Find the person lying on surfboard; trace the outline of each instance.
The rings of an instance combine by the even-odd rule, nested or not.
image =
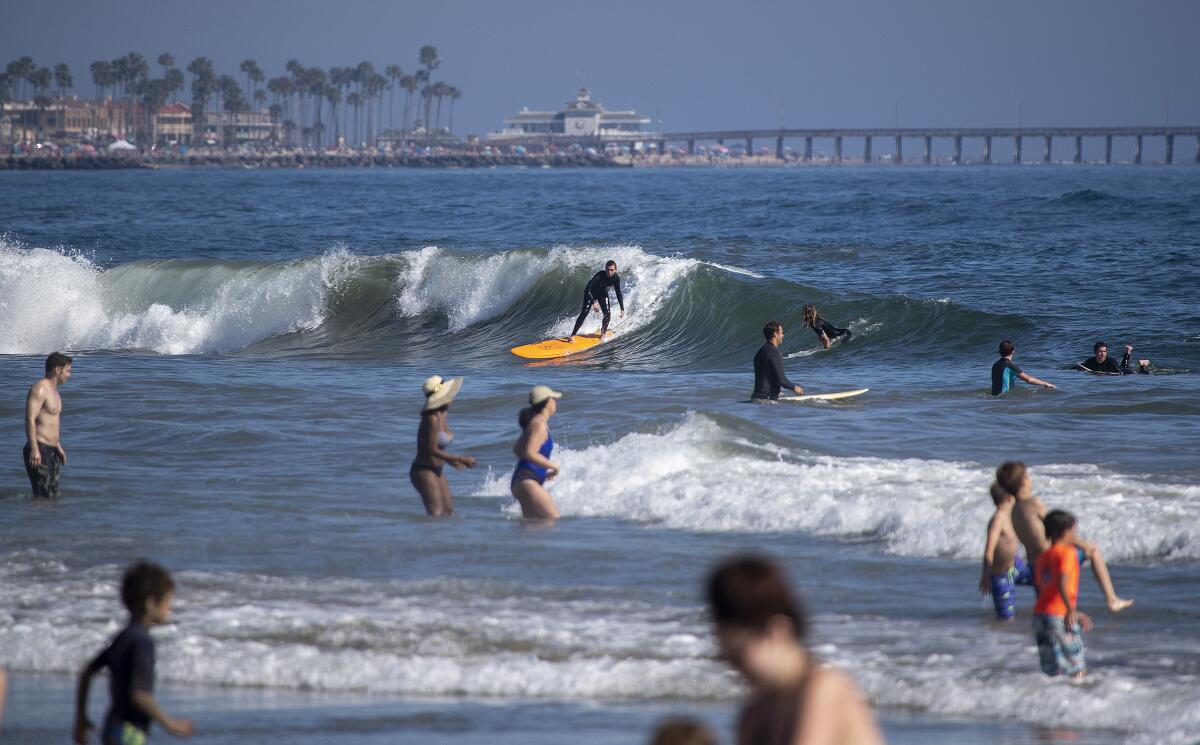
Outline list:
[[[620,317],[624,317],[623,297],[616,262],[610,259],[605,265],[605,269],[596,273],[589,281],[586,286],[582,309],[579,314],[571,333],[565,340],[569,342],[577,335],[588,314],[594,308],[603,312],[600,336],[602,340],[607,332],[611,316],[609,302],[609,287],[613,288],[620,308]]]
[[[803,394],[803,389],[789,380],[783,370],[782,357],[778,349],[783,340],[784,332],[782,324],[774,319],[764,324],[763,333],[766,341],[756,354],[753,362],[755,381],[751,399],[755,401],[777,400],[781,390],[785,388],[799,395]]]
[[[1131,356],[1133,345],[1126,345],[1122,359],[1119,365],[1109,356],[1107,346],[1104,341],[1098,341],[1094,346],[1094,356],[1076,365],[1077,369],[1098,374],[1127,375],[1135,373],[1130,367]],[[1138,373],[1148,374],[1150,361],[1142,358],[1138,363]]]
[[[832,341],[844,336],[848,340],[853,333],[849,330],[836,327],[818,314],[814,304],[805,304],[802,308],[802,318],[805,325],[813,330],[821,341],[823,348],[829,350]]]

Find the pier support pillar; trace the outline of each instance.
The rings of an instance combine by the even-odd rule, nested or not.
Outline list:
[[[835,148],[834,161],[838,163],[842,162],[842,136],[835,136]]]
[[[782,135],[777,138],[776,145],[776,150],[775,154],[777,159],[784,160],[784,139]]]
[[[902,137],[898,135],[895,138],[895,153],[894,164],[899,165],[903,164]]]
[[[748,137],[745,139],[746,149],[746,156],[754,156],[753,138]]]
[[[687,139],[687,151],[690,156],[695,154],[695,139]]]
[[[1111,164],[1112,160],[1112,135],[1108,135],[1105,139],[1105,164]]]
[[[1135,145],[1134,162],[1139,165],[1142,163],[1143,141],[1143,135],[1136,135],[1135,140]]]
[[[872,151],[872,137],[868,135],[864,139],[864,154],[863,158],[864,164],[871,164],[873,160]]]
[[[927,165],[931,163],[932,157],[932,136],[924,136],[923,158],[923,162]]]
[[[660,140],[658,143],[658,153],[660,157],[667,155],[667,148],[666,141]]]
[[[992,159],[991,153],[992,149],[992,140],[991,136],[985,136],[984,141],[984,153],[983,158],[985,164],[992,164]]]
[[[1200,135],[1197,135],[1196,140],[1196,147],[1195,162],[1200,165]]]
[[[1014,142],[1013,163],[1019,165],[1022,163],[1022,137],[1019,135],[1014,135]]]
[[[804,162],[811,162],[813,155],[813,137],[809,136],[805,137],[804,156]]]
[[[1075,138],[1075,144],[1073,160],[1074,164],[1081,164],[1083,159],[1082,154],[1082,143],[1083,139],[1082,136],[1077,135]]]
[[[1048,135],[1044,137],[1043,163],[1050,163],[1052,159],[1052,137]]]
[[[1165,136],[1166,146],[1166,156],[1165,161],[1167,165],[1173,164],[1174,144],[1174,134],[1168,134]]]
[[[962,163],[962,138],[959,134],[954,137],[954,143],[953,162],[957,165]]]

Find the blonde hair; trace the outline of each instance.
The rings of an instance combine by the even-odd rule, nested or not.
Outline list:
[[[806,326],[815,327],[817,320],[819,318],[814,304],[805,304],[802,308],[802,315],[803,321]]]

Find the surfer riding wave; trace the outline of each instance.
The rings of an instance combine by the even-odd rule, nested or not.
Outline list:
[[[610,287],[614,290],[620,310],[620,317],[624,317],[623,298],[616,261],[610,260],[605,263],[605,269],[596,273],[586,285],[582,308],[571,332],[565,340],[569,343],[576,335],[592,309],[602,311],[602,325],[599,338],[603,339],[607,331],[611,317],[608,291]]]

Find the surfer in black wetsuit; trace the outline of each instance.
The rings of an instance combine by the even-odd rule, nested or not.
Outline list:
[[[779,348],[785,334],[781,322],[771,320],[764,326],[763,331],[766,341],[754,357],[754,366],[755,382],[751,400],[775,400],[779,398],[780,391],[785,388],[799,395],[804,394],[801,386],[792,383],[784,373],[782,359]]]
[[[586,319],[589,312],[594,308],[602,311],[602,326],[600,336],[602,340],[607,330],[611,317],[608,291],[610,287],[614,289],[620,309],[620,316],[624,317],[623,297],[616,262],[610,259],[606,264],[604,270],[598,272],[591,278],[586,286],[582,309],[578,316],[571,334],[566,338],[569,343],[575,336]]]
[[[1130,367],[1133,345],[1126,345],[1120,364],[1108,356],[1108,351],[1106,343],[1099,340],[1094,346],[1094,356],[1081,363],[1077,363],[1077,368],[1081,370],[1099,374],[1126,375],[1135,373]],[[1149,373],[1149,360],[1143,359],[1138,361],[1139,366],[1137,372],[1147,374]]]
[[[824,349],[829,350],[832,340],[845,336],[848,340],[853,333],[848,329],[838,328],[818,314],[814,304],[805,304],[802,308],[802,317],[806,326],[812,328],[819,338]]]

